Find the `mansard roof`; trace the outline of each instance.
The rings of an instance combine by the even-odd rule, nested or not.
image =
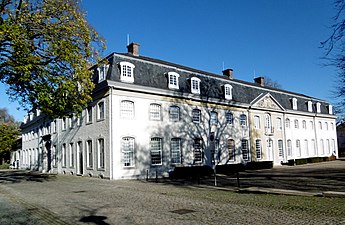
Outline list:
[[[308,100],[313,102],[313,112],[316,112],[315,103],[320,102],[321,104],[321,114],[328,114],[328,110],[329,104],[325,101],[302,94],[274,88],[262,86],[256,83],[253,83],[236,79],[230,79],[229,77],[200,70],[169,62],[144,56],[134,56],[133,54],[125,53],[112,53],[107,57],[110,67],[107,75],[107,79],[116,82],[120,82],[120,62],[129,62],[135,65],[134,72],[134,83],[131,85],[138,85],[142,87],[155,88],[163,90],[171,91],[182,94],[185,93],[190,93],[191,78],[196,77],[200,79],[200,97],[204,99],[212,98],[213,99],[224,99],[223,89],[225,84],[230,84],[232,87],[232,99],[229,103],[229,105],[238,103],[239,104],[249,105],[259,96],[269,94],[273,98],[286,110],[292,110],[292,99],[297,98],[297,111],[308,112],[307,104]],[[179,74],[179,89],[170,90],[168,87],[168,72],[175,72]],[[96,67],[92,68],[96,71]]]

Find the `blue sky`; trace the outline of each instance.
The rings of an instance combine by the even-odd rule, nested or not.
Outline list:
[[[83,7],[87,14],[87,19],[107,41],[107,47],[104,56],[114,52],[126,52],[127,37],[129,33],[130,41],[140,43],[140,55],[159,59],[214,73],[221,74],[223,67],[234,69],[234,78],[247,81],[253,81],[254,76],[268,76],[282,85],[283,89],[304,94],[332,102],[333,98],[331,93],[335,85],[336,72],[334,68],[322,66],[326,62],[322,60],[324,52],[320,47],[320,42],[325,40],[330,34],[330,26],[335,12],[332,0],[186,0],[138,0],[124,1],[102,0],[82,0]],[[8,102],[8,97],[4,94],[6,86],[0,85],[1,107],[7,107],[10,113],[18,120],[22,120],[24,112],[17,110],[18,104]]]

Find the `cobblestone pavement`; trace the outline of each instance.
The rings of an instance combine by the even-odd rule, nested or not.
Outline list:
[[[0,171],[0,224],[98,224],[102,225],[111,224],[204,224],[345,224],[345,216],[344,212],[345,198],[336,198],[251,194],[242,194],[231,191],[224,191],[211,188],[205,185],[209,180],[201,180],[205,183],[201,185],[185,182],[150,182],[135,180],[112,181],[93,178],[64,175],[59,176],[42,174],[28,173],[20,171]],[[345,161],[337,161],[309,166],[298,166],[289,168],[291,172],[295,171],[296,179],[313,170],[317,175],[321,171],[337,171],[338,177],[345,174]],[[263,173],[267,177],[287,173],[279,169],[252,171],[253,176],[244,177],[245,173],[241,174],[247,182],[251,181],[255,184],[255,177]],[[271,183],[269,178],[266,183]],[[323,179],[321,185],[323,189]],[[339,168],[334,170],[330,168]]]

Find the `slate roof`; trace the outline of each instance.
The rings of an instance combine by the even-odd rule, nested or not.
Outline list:
[[[204,97],[220,99],[224,99],[224,93],[223,88],[224,84],[229,84],[233,87],[232,91],[233,103],[240,103],[249,104],[261,94],[270,93],[280,104],[283,107],[287,110],[292,110],[291,98],[297,98],[298,111],[308,112],[307,105],[307,101],[313,101],[313,112],[315,112],[315,102],[321,102],[321,114],[328,114],[328,103],[322,100],[301,94],[279,89],[267,87],[262,87],[258,84],[235,79],[231,79],[226,76],[212,73],[161,60],[143,56],[137,56],[127,53],[112,53],[107,58],[110,65],[107,76],[108,80],[116,81],[120,82],[120,70],[119,63],[123,61],[131,63],[135,65],[134,72],[134,84],[137,85],[173,91],[179,93],[190,93],[190,79],[195,76],[201,80],[200,87],[200,97]],[[168,72],[175,72],[179,74],[179,90],[170,90],[168,87]],[[96,73],[96,67],[93,67]]]

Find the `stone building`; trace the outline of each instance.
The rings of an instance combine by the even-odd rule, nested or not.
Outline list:
[[[222,74],[215,74],[156,59],[139,55],[139,44],[133,43],[128,46],[128,53],[114,53],[105,58],[108,63],[101,66],[95,66],[91,68],[94,72],[93,79],[96,85],[93,94],[93,100],[80,116],[65,117],[51,121],[38,111],[29,114],[22,126],[22,150],[17,154],[21,167],[41,171],[103,177],[113,179],[141,178],[155,175],[166,176],[177,167],[208,166],[268,161],[277,166],[290,160],[337,155],[337,140],[334,115],[330,104],[322,100],[301,94],[273,88],[266,87],[262,77],[256,78],[253,83],[234,79],[231,68],[224,70]]]

